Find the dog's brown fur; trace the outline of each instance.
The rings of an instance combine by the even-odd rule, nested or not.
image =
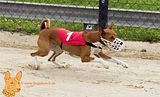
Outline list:
[[[68,52],[73,55],[76,55],[81,57],[81,61],[84,62],[89,62],[95,58],[90,57],[91,47],[87,45],[68,45],[64,44],[62,45],[62,49],[60,48],[61,42],[56,33],[58,28],[54,28],[50,27],[50,20],[48,19],[44,19],[43,21],[42,19],[40,30],[39,38],[37,43],[39,48],[37,52],[31,53],[31,56],[39,56],[43,57],[47,55],[48,55],[49,51],[52,50],[54,52],[52,56],[48,59],[54,61],[55,61],[55,58],[60,55],[63,51],[63,50]],[[101,29],[98,31],[92,31],[88,32],[84,31],[83,34],[84,39],[87,41],[92,43],[100,41],[100,36],[101,36],[106,39],[110,41],[112,41],[116,38],[116,34],[113,30],[113,23],[111,23],[108,28],[103,30]],[[110,58],[101,52],[97,55],[103,57],[107,59]]]

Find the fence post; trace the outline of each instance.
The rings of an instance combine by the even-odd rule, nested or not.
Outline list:
[[[109,0],[99,0],[99,12],[98,25],[96,24],[84,24],[84,30],[99,30],[97,29],[99,25],[99,28],[105,29],[108,25],[108,8]]]
[[[109,0],[99,0],[99,27],[103,29],[107,27],[105,26],[108,26],[108,4]]]

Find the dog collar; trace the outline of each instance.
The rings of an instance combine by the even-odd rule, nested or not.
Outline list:
[[[88,42],[86,42],[86,45],[90,46],[94,48],[102,49],[102,47],[98,46],[95,45],[95,44]]]

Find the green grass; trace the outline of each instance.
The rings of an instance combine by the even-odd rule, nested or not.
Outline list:
[[[143,28],[137,27],[129,27],[119,26],[115,26],[114,28],[115,32],[117,32],[119,38],[126,40],[143,41],[160,41],[160,29]],[[39,32],[40,21],[38,20],[21,19],[9,18],[4,17],[0,17],[0,29],[7,30],[7,31],[20,32],[25,32],[27,34],[38,34]],[[62,22],[52,21],[51,24],[53,26],[59,27],[63,27],[74,31],[79,31],[83,30],[83,24],[79,23],[72,23]]]
[[[109,7],[112,8],[122,8],[129,9],[144,10],[155,10],[159,11],[160,9],[160,0],[109,0]],[[42,3],[57,4],[62,4],[71,5],[75,5],[82,6],[80,5],[87,6],[98,6],[99,4],[99,0],[17,0],[15,1],[30,2]]]
[[[60,4],[71,5],[75,5],[82,6],[80,5],[85,6],[98,6],[99,2],[99,0],[17,0],[15,1],[28,2],[42,3],[55,4]]]
[[[18,19],[12,18],[0,17],[0,29],[7,31],[11,31],[16,32],[14,31],[19,32],[27,32],[28,34],[31,33],[36,33],[38,31],[38,27],[39,23],[35,20],[34,21],[25,19]]]
[[[40,21],[38,20],[23,19],[19,18],[12,18],[0,17],[0,29],[8,31],[19,32],[26,32],[28,34],[37,34],[39,31]],[[68,28],[68,29],[76,31],[83,30],[83,24],[79,23],[73,23],[65,22],[53,21],[52,20],[51,25],[58,27],[61,27]]]
[[[116,26],[115,29],[116,33],[117,31],[118,37],[119,37],[125,40],[139,41],[143,41],[154,42],[160,41],[160,29],[146,28],[134,27],[130,27]]]
[[[110,0],[110,7],[115,8],[120,8],[129,9],[144,10],[155,10],[159,11],[160,9],[160,0]]]

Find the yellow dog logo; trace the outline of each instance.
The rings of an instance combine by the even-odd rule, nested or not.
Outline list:
[[[17,73],[15,77],[11,77],[11,75],[9,71],[8,71],[6,72],[5,73],[5,77],[4,78],[5,82],[5,86],[2,92],[6,97],[14,97],[15,95],[15,93],[19,92],[21,90],[20,85],[20,81],[22,76],[22,72],[20,71]]]

